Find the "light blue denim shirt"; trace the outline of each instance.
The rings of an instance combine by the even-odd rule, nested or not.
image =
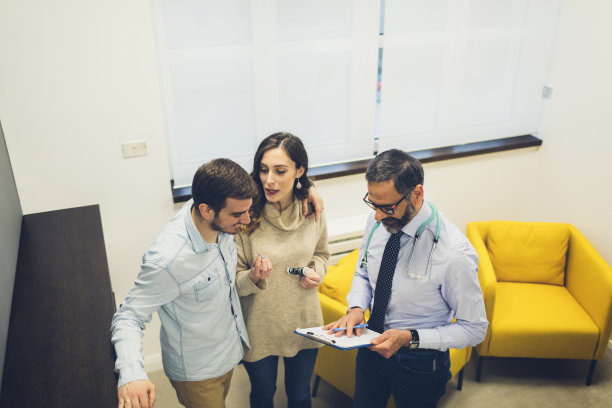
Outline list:
[[[385,329],[418,329],[420,343],[418,347],[444,351],[449,348],[459,348],[479,344],[484,339],[488,325],[482,293],[477,275],[478,256],[466,236],[444,217],[440,216],[440,239],[433,253],[430,270],[426,273],[428,259],[432,248],[436,222],[434,217],[416,243],[414,256],[408,269],[409,258],[412,252],[416,232],[420,225],[432,215],[432,209],[424,202],[419,212],[402,230],[403,234],[400,240],[400,250],[392,285],[392,291],[385,320]],[[375,289],[383,253],[390,234],[382,224],[372,235],[367,256],[367,266],[362,267],[358,262],[347,301],[349,308],[358,306],[365,310],[373,306]],[[359,261],[363,257],[366,243],[375,222],[373,213],[368,219],[364,238],[359,253]],[[451,323],[453,318],[457,319],[457,323]],[[417,279],[409,274],[423,278]]]
[[[159,314],[161,325],[160,337],[164,370],[169,379],[176,381],[198,381],[218,377],[229,371],[237,365],[243,356],[242,342],[250,346],[235,285],[237,255],[233,236],[222,232],[218,236],[218,243],[212,244],[206,243],[199,233],[191,217],[191,199],[164,229],[144,255],[141,268],[134,286],[112,320],[112,339],[117,355],[115,369],[119,374],[118,387],[131,381],[147,378],[143,368],[142,345],[143,330],[156,310]]]

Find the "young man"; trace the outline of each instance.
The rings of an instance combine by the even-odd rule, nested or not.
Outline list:
[[[368,220],[356,270],[348,297],[348,310],[346,316],[324,327],[330,330],[345,326],[347,336],[353,335],[353,327],[364,322],[364,313],[369,307],[371,312],[367,328],[383,334],[372,341],[373,346],[359,349],[357,357],[356,380],[353,402],[354,407],[385,407],[392,393],[397,406],[435,407],[445,391],[446,383],[450,378],[448,349],[477,345],[484,339],[488,324],[477,274],[478,257],[465,235],[441,215],[433,205],[424,200],[423,169],[419,161],[398,149],[380,153],[370,164],[366,173],[368,191],[363,201],[376,211]],[[355,334],[360,335],[362,329],[354,329]]]
[[[117,355],[116,370],[119,374],[118,390],[119,408],[152,408],[155,400],[155,387],[148,379],[144,371],[141,351],[143,332],[153,313],[158,310],[161,322],[161,345],[164,370],[176,391],[180,403],[188,407],[224,407],[233,369],[243,357],[243,343],[249,348],[249,342],[235,285],[236,252],[233,235],[244,225],[250,222],[248,213],[257,189],[250,175],[237,164],[227,159],[217,159],[201,166],[193,177],[192,198],[164,229],[144,255],[137,281],[112,321],[112,339]],[[266,265],[250,272],[256,280],[266,278],[271,267]]]

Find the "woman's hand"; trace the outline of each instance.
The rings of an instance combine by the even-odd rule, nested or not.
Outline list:
[[[271,274],[272,270],[272,266],[270,260],[266,256],[262,255],[258,255],[253,264],[248,274],[249,277],[254,284],[258,284],[259,280],[268,278]]]
[[[321,277],[317,274],[313,268],[310,269],[312,270],[305,272],[304,271],[304,276],[299,277],[299,282],[302,287],[306,289],[316,287],[321,284]]]

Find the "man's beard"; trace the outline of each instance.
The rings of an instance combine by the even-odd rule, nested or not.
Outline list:
[[[381,220],[383,225],[387,231],[393,234],[400,232],[402,228],[410,222],[414,216],[416,211],[415,207],[409,199],[406,199],[407,205],[404,215],[400,218],[388,217]],[[386,221],[391,221],[391,223],[387,225]]]
[[[222,228],[219,224],[219,219],[217,215],[216,214],[210,222],[210,227],[215,231],[227,233],[233,235],[234,235],[241,230],[239,229],[235,230],[237,231],[232,231],[225,229]]]

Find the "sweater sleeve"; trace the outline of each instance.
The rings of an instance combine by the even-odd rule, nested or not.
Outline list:
[[[328,236],[326,220],[323,212],[320,216],[318,224],[318,230],[319,234],[317,243],[315,247],[314,253],[309,266],[314,266],[316,273],[323,279],[327,269],[327,264],[330,257],[330,253],[328,245]]]
[[[260,280],[257,284],[253,283],[248,274],[250,270],[252,261],[250,254],[251,250],[250,240],[246,232],[243,232],[235,236],[237,254],[236,279],[236,285],[239,297],[243,297],[258,293],[266,289],[267,283],[265,279]]]

